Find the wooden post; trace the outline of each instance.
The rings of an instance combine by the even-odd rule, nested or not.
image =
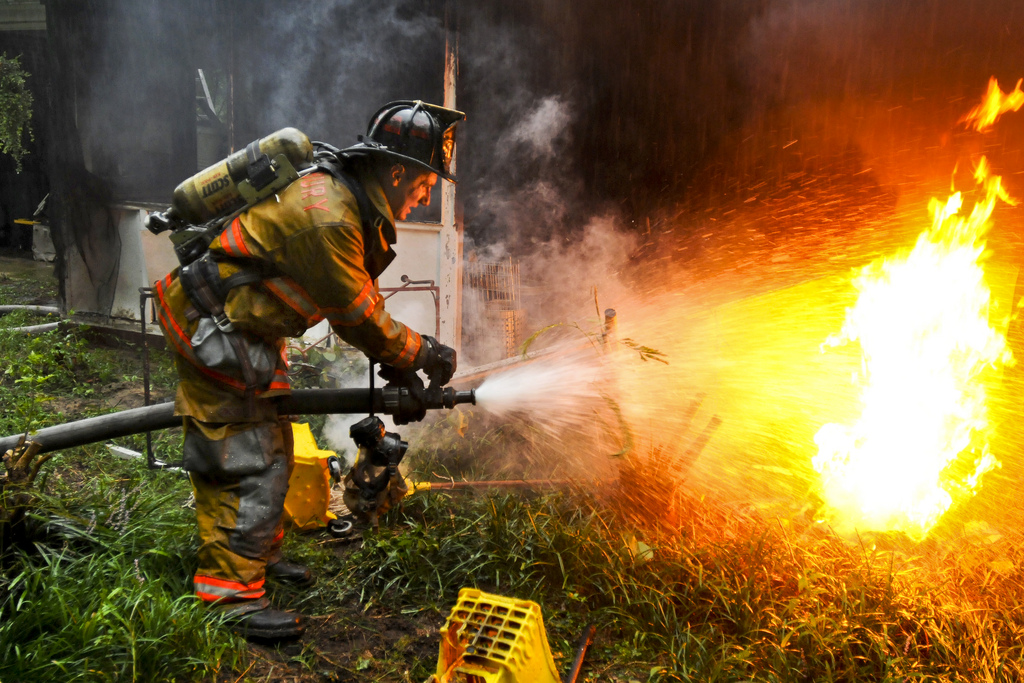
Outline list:
[[[440,272],[441,276],[440,289],[443,296],[455,299],[441,302],[440,341],[459,350],[461,342],[462,259],[463,253],[463,234],[462,225],[456,223],[456,189],[453,183],[442,181],[440,246],[441,252]],[[456,89],[458,54],[458,36],[454,13],[453,0],[445,0],[445,56],[444,79],[444,107],[456,109]],[[450,168],[455,173],[457,153],[457,146],[452,156]]]

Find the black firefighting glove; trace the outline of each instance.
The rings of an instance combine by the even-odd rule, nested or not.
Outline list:
[[[452,379],[457,367],[457,355],[454,349],[438,342],[434,337],[423,335],[422,340],[422,345],[414,366],[418,370],[423,370],[427,376],[432,387],[440,387],[445,385]]]
[[[379,368],[377,374],[382,379],[389,385],[405,387],[409,387],[418,385],[422,388],[422,380],[417,376],[415,368],[403,369],[399,369],[387,364],[382,363]]]

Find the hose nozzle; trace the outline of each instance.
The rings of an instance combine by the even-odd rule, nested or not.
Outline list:
[[[469,404],[476,405],[475,390],[457,391],[449,387],[443,390],[443,407],[449,409],[453,408],[456,404]]]

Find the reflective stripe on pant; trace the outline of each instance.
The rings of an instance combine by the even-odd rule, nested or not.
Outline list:
[[[266,563],[278,560],[283,536],[282,519],[283,507],[293,463],[291,424],[283,419],[271,422],[220,424],[201,423],[186,417],[185,424],[184,465],[190,474],[195,493],[197,519],[201,541],[198,554],[199,566],[195,578],[195,592],[202,600],[227,602],[260,598],[264,595],[263,583]]]

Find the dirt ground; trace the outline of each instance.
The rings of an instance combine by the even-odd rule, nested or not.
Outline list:
[[[354,600],[329,614],[309,616],[305,633],[300,640],[275,646],[252,643],[248,645],[249,665],[242,670],[222,672],[216,683],[237,683],[244,680],[290,683],[361,683],[369,681],[421,683],[427,676],[411,674],[413,668],[432,673],[438,659],[441,628],[444,622],[444,616],[430,613],[396,616],[384,613],[379,609],[364,610]],[[326,538],[323,542],[331,545],[335,555],[343,557],[356,551],[362,545],[357,533],[352,541]]]
[[[242,672],[224,672],[218,679],[218,683],[235,683],[240,680],[277,681],[292,683],[352,683],[368,681],[410,681],[420,683],[422,676],[410,677],[410,669],[399,661],[426,663],[432,672],[438,656],[439,632],[443,620],[436,617],[405,618],[383,617],[363,613],[354,607],[327,616],[310,618],[308,629],[301,641],[276,647],[250,645],[250,666]]]

